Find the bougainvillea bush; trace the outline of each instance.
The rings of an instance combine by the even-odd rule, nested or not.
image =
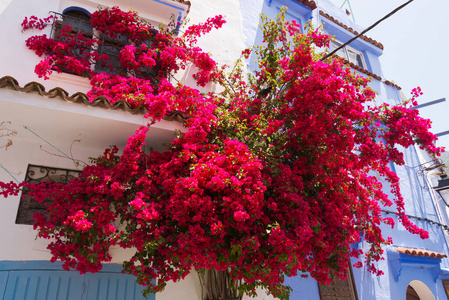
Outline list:
[[[44,57],[36,69],[39,76],[46,76],[71,60],[78,67],[72,70],[93,79],[90,97],[105,96],[111,101],[126,100],[132,106],[145,106],[148,110],[149,123],[130,137],[120,156],[117,147],[109,148],[82,171],[81,175],[66,185],[39,185],[2,183],[3,195],[16,194],[24,187],[38,202],[48,202],[48,216],[36,214],[34,226],[42,238],[48,238],[53,261],[61,260],[65,269],[73,268],[83,273],[100,271],[102,263],[111,261],[110,246],[136,249],[133,257],[124,263],[124,270],[133,275],[152,292],[161,291],[169,280],[181,280],[193,270],[226,270],[234,281],[244,280],[239,291],[253,296],[256,287],[264,288],[277,297],[287,297],[289,289],[283,286],[284,276],[309,275],[321,282],[329,282],[333,276],[344,278],[350,256],[359,258],[356,265],[380,275],[375,263],[382,257],[382,246],[392,242],[381,234],[381,223],[394,225],[393,219],[381,217],[381,206],[394,206],[402,224],[411,232],[427,239],[428,233],[412,224],[404,213],[404,204],[399,187],[399,179],[389,167],[390,161],[402,166],[404,159],[397,146],[408,147],[417,144],[430,153],[439,154],[440,149],[434,147],[435,136],[429,132],[430,122],[419,117],[418,111],[410,109],[421,90],[414,90],[411,100],[395,105],[375,103],[375,93],[367,86],[369,79],[355,74],[338,59],[321,60],[313,49],[328,47],[331,37],[311,28],[302,33],[298,24],[286,21],[282,13],[275,21],[262,18],[263,43],[245,51],[232,69],[221,68],[195,45],[196,38],[225,23],[220,15],[202,24],[189,27],[179,36],[150,28],[133,13],[114,8],[97,11],[92,15],[91,24],[99,30],[124,35],[132,42],[122,50],[119,59],[127,74],[94,73],[89,65],[98,58],[94,51],[88,62],[70,55],[71,47],[95,43],[84,37],[76,37],[66,28],[67,38],[58,40],[41,36],[29,38],[27,46]],[[187,131],[177,137],[164,152],[144,151],[147,128],[174,109],[190,116],[186,122]],[[167,78],[191,63],[200,70],[194,76],[200,86],[212,82],[220,87],[220,93],[205,94]],[[249,75],[244,73],[244,59],[253,54],[257,59],[258,69]],[[367,252],[351,250],[350,244],[360,241],[362,227],[364,239],[372,246]],[[140,71],[146,68],[157,70],[157,74],[146,75]],[[153,41],[149,46],[145,42],[150,36]]]

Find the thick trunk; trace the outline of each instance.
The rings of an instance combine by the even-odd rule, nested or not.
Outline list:
[[[198,272],[199,277],[202,288],[202,300],[241,300],[242,296],[238,289],[241,283],[241,281],[232,280],[229,271],[218,271],[213,269],[211,270],[207,270],[203,272],[199,271]]]

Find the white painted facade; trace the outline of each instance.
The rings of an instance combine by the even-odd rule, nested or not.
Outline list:
[[[10,137],[13,143],[10,147],[1,149],[0,158],[0,180],[7,182],[16,179],[20,181],[24,180],[28,164],[70,169],[77,169],[77,165],[63,154],[86,163],[90,157],[98,157],[108,145],[116,145],[122,150],[127,138],[141,125],[146,123],[142,113],[134,115],[124,110],[90,106],[32,93],[6,88],[0,88],[0,122],[10,122],[6,127],[16,132],[15,136]],[[72,6],[82,7],[92,13],[100,5],[111,7],[117,5],[124,9],[133,8],[142,17],[156,25],[160,23],[168,24],[171,14],[177,15],[181,11],[183,19],[187,16],[188,5],[169,0],[146,1],[142,0],[128,1],[52,0],[38,1],[29,0],[25,1],[5,1],[0,4],[0,39],[7,42],[8,47],[0,47],[0,77],[9,76],[17,80],[20,88],[31,82],[39,82],[45,90],[44,94],[57,87],[64,89],[71,96],[78,92],[86,93],[90,88],[88,80],[74,75],[62,73],[53,73],[48,81],[38,78],[34,71],[34,67],[41,59],[25,46],[25,40],[32,35],[41,34],[50,35],[50,26],[41,32],[36,30],[21,31],[21,23],[25,16],[47,17],[51,11],[60,13],[66,8]],[[206,51],[213,53],[214,58],[221,64],[225,63],[229,65],[239,56],[245,45],[240,14],[235,14],[240,5],[238,1],[194,1],[188,15],[191,23],[204,22],[209,17],[221,14],[226,16],[227,21],[222,30],[216,31],[201,39],[200,46]],[[2,208],[0,212],[0,239],[4,241],[0,255],[0,261],[26,262],[31,261],[47,261],[52,257],[46,247],[49,241],[36,238],[36,233],[31,225],[15,224],[20,195],[2,200]],[[197,275],[194,271],[189,277],[179,283],[169,283],[165,291],[156,296],[157,300],[168,299],[200,299],[201,289]],[[169,142],[173,139],[175,130],[184,130],[181,121],[162,121],[151,127],[146,143],[157,149],[162,150],[161,144]],[[127,251],[116,247],[111,250],[113,264],[120,264],[132,255],[132,251]],[[192,68],[176,76],[187,84],[192,83],[191,76],[195,70]],[[7,139],[2,137],[0,144],[6,143]],[[260,299],[271,299],[265,296],[262,292]]]

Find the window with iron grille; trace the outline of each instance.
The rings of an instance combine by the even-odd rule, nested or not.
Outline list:
[[[65,10],[63,14],[52,12],[55,16],[51,36],[57,41],[69,42],[76,41],[79,46],[75,47],[69,55],[78,58],[84,65],[88,66],[97,73],[117,74],[122,76],[149,77],[155,77],[160,70],[156,67],[150,68],[141,68],[136,72],[132,72],[122,67],[119,58],[121,50],[127,45],[132,44],[127,37],[119,34],[113,38],[106,32],[100,32],[95,30],[90,22],[90,17],[88,12],[79,10],[79,8],[70,8]],[[99,56],[107,55],[108,59],[95,61],[92,58],[92,52],[97,51]],[[78,74],[63,66],[58,67],[62,72],[84,76],[88,76],[88,74]],[[82,42],[78,35],[83,35],[84,37],[98,42],[91,45]],[[61,34],[68,24],[71,28],[71,33]],[[142,43],[150,47],[154,40],[150,38]],[[154,35],[156,30],[152,29]]]
[[[51,35],[56,41],[71,45],[71,47],[64,47],[64,51],[69,51],[66,49],[71,49],[70,53],[64,53],[65,55],[76,58],[83,65],[89,68],[92,63],[91,56],[93,49],[90,43],[85,41],[85,39],[90,40],[94,39],[94,31],[93,27],[90,23],[89,13],[75,9],[70,9],[61,14],[53,12],[54,16],[55,16]],[[58,65],[57,68],[64,73],[76,74],[70,67]],[[87,72],[79,75],[84,76],[88,76]],[[71,29],[67,33],[67,28]]]
[[[34,165],[28,165],[25,180],[25,182],[37,184],[46,182],[67,184],[71,180],[79,176],[80,171],[76,170],[65,169]],[[46,204],[38,202],[24,191],[21,197],[15,224],[27,224],[32,225],[34,222],[33,215],[37,212],[46,215]],[[51,203],[51,199],[48,199],[47,204]]]
[[[106,33],[100,33],[99,39],[101,42],[98,48],[99,55],[107,54],[109,58],[107,62],[100,61],[95,64],[95,72],[100,73],[115,74],[125,76],[127,75],[127,71],[121,67],[121,64],[119,58],[120,52],[125,46],[129,44],[127,36],[118,35],[114,38],[112,38]]]

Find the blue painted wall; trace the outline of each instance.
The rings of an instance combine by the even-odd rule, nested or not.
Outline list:
[[[304,28],[305,24],[312,19],[312,10],[294,0],[249,0],[248,4],[244,0],[240,0],[241,6],[241,13],[243,17],[243,28],[252,28],[254,31],[244,30],[247,41],[251,42],[246,44],[249,47],[261,43],[263,39],[262,31],[258,28],[259,24],[260,18],[254,18],[255,15],[259,15],[261,13],[267,16],[271,19],[275,19],[280,12],[281,7],[284,6],[288,7],[286,14],[286,20],[294,20]],[[252,54],[249,60],[249,66],[252,71],[258,69],[254,61],[256,57]],[[253,8],[249,7],[250,2]],[[253,16],[248,18],[247,15]]]
[[[411,221],[429,232],[430,238],[423,240],[416,235],[409,233],[398,221],[396,215],[385,212],[382,214],[386,217],[392,217],[396,222],[394,229],[388,226],[383,226],[384,237],[392,237],[394,245],[385,247],[384,260],[378,263],[378,268],[384,271],[385,275],[375,277],[364,268],[353,270],[354,279],[359,299],[405,299],[407,286],[414,281],[419,281],[426,286],[436,299],[447,299],[440,279],[449,278],[449,264],[447,258],[439,259],[422,258],[398,253],[394,248],[402,246],[429,250],[449,254],[449,249],[441,223],[441,218],[435,205],[435,195],[425,175],[418,173],[421,162],[416,148],[403,149],[404,157],[406,162],[405,166],[391,165],[401,179],[401,189],[404,196],[406,214],[412,216]],[[260,11],[271,18],[275,18],[282,5],[288,6],[288,13],[287,18],[294,19],[302,25],[309,20],[311,15],[315,27],[323,23],[325,32],[335,36],[338,41],[345,42],[352,38],[354,34],[324,17],[318,13],[322,10],[346,25],[359,32],[363,30],[328,0],[318,0],[318,8],[311,14],[309,9],[291,0],[241,0],[241,13],[243,17],[243,25],[248,45],[260,43],[262,39],[261,30],[256,29],[257,20],[254,11]],[[363,53],[367,66],[367,70],[381,77],[382,81],[373,79],[369,86],[378,93],[376,100],[378,104],[384,102],[394,105],[401,102],[401,94],[396,87],[386,85],[379,58],[383,53],[382,49],[368,42],[359,39],[350,44],[352,48]],[[318,283],[313,279],[297,277],[286,278],[285,283],[294,288],[290,299],[319,299]],[[354,246],[366,251],[370,247],[366,242],[362,241]],[[254,57],[250,58],[249,68],[255,71]],[[385,207],[386,211],[395,211],[395,207]],[[245,15],[251,13],[251,18]]]

